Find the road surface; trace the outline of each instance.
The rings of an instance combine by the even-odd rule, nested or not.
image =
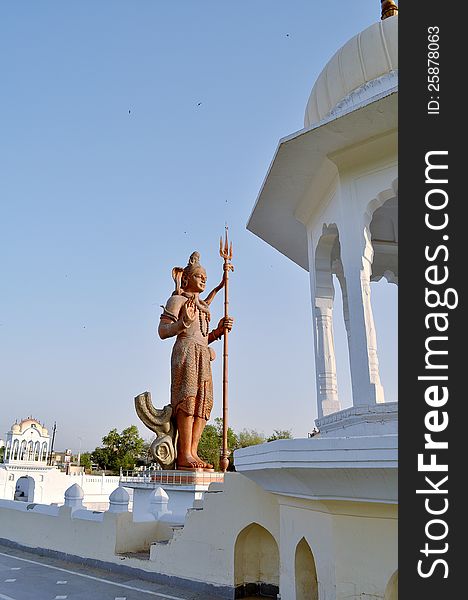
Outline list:
[[[195,591],[155,583],[123,574],[103,570],[19,550],[0,545],[0,600],[172,600],[221,600],[220,596],[209,595],[205,592]]]

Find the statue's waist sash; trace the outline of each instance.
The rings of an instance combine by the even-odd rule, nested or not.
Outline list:
[[[196,343],[202,346],[208,346],[208,343],[207,338],[203,338],[199,336],[188,334],[182,334],[184,333],[177,335],[177,341],[181,340],[193,341],[191,342]]]
[[[213,361],[216,357],[216,353],[208,344],[207,338],[201,338],[197,336],[188,334],[179,334],[175,343],[174,348],[178,344],[195,344],[203,348],[207,349],[209,353],[210,361]]]

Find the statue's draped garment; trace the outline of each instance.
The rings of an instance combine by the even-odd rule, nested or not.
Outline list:
[[[214,352],[208,345],[208,337],[210,314],[208,305],[198,298],[195,305],[196,309],[195,319],[189,327],[178,335],[172,351],[171,362],[171,403],[174,416],[179,410],[183,410],[186,414],[208,420],[213,406],[213,389],[211,367],[210,361],[214,359]],[[170,297],[161,316],[176,322],[179,318],[180,311],[190,295],[183,293],[175,294]]]

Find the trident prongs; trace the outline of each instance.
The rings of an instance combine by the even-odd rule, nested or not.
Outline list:
[[[223,240],[221,236],[220,241],[220,256],[226,260],[232,260],[233,253],[232,250],[232,241],[229,245],[228,236],[228,228],[226,225],[225,230],[225,235],[224,248],[223,245]]]

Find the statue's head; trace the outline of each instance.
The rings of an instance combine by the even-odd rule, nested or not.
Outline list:
[[[172,273],[176,285],[176,289],[174,293],[178,294],[188,288],[192,291],[200,292],[204,290],[207,278],[205,270],[200,263],[200,254],[197,252],[193,252],[190,256],[187,266],[183,269],[179,267],[174,268]]]
[[[204,291],[207,277],[205,270],[200,263],[200,254],[197,252],[193,252],[190,257],[187,265],[184,269],[182,275],[181,286],[183,290],[189,289],[194,292],[199,292]]]

